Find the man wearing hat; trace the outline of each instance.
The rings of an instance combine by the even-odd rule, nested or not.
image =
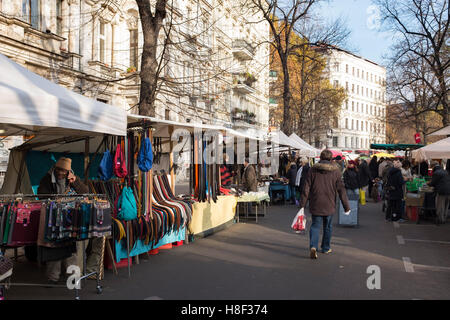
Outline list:
[[[75,175],[74,174],[71,168],[72,159],[68,158],[62,157],[56,163],[54,167],[49,170],[47,174],[43,177],[40,183],[38,190],[38,194],[67,194],[72,188],[76,193],[81,194],[89,193],[89,188],[82,182],[80,178]]]
[[[62,157],[56,163],[41,180],[38,189],[38,195],[46,195],[42,198],[52,198],[52,195],[59,194],[71,194],[75,193],[80,194],[85,194],[89,193],[89,188],[83,183],[79,177],[74,174],[71,168],[72,159],[68,158]],[[79,263],[76,251],[77,247],[74,241],[72,241],[60,246],[50,247],[40,246],[41,254],[46,257],[46,272],[48,283],[53,285],[58,283],[61,273],[66,273],[60,269],[62,269],[62,264],[64,264],[66,268],[71,265],[79,265]],[[77,249],[80,251],[81,247]]]

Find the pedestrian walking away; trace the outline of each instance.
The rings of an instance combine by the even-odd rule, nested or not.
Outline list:
[[[317,253],[320,229],[321,224],[323,227],[323,233],[321,247],[322,253],[331,253],[332,221],[332,217],[336,211],[336,197],[339,196],[345,210],[346,214],[350,214],[350,207],[345,188],[338,165],[331,163],[332,157],[332,152],[326,148],[320,155],[320,161],[311,168],[308,173],[306,179],[302,192],[300,208],[305,208],[307,201],[309,201],[309,209],[312,216],[312,224],[310,228],[310,259],[317,259]]]
[[[388,206],[386,212],[386,221],[398,221],[401,217],[401,207],[403,199],[403,186],[405,182],[401,171],[402,163],[400,159],[395,159],[393,163],[393,167],[389,169],[387,174],[386,195],[388,202]]]
[[[432,179],[429,183],[430,186],[434,187],[436,194],[436,201],[435,199],[436,207],[436,213],[437,217],[436,221],[438,225],[446,223],[448,210],[450,203],[450,174],[440,166],[437,162],[433,162],[431,166],[433,168],[433,172]]]

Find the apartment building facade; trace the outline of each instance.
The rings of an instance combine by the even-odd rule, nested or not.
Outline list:
[[[161,61],[160,88],[156,100],[156,117],[170,120],[221,125],[248,132],[268,129],[269,117],[269,45],[264,43],[269,37],[269,28],[257,13],[247,10],[243,5],[244,1],[216,0],[173,0],[164,23],[165,30],[170,30],[170,42],[165,46],[165,31],[161,30],[158,51]],[[0,0],[0,52],[34,72],[74,91],[106,103],[119,106],[133,113],[138,113],[140,59],[143,46],[143,39],[137,4],[131,0]]]
[[[375,143],[386,143],[386,69],[378,64],[347,51],[335,48],[328,51],[328,66],[329,78],[333,85],[345,88],[347,94],[347,98],[344,102],[338,115],[338,118],[331,122],[332,124],[327,132],[322,133],[316,141],[316,147],[326,147],[351,151],[366,151],[370,149],[370,144]]]

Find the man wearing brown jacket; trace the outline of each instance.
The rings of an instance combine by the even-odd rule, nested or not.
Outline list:
[[[310,228],[310,257],[317,260],[317,252],[320,229],[320,225],[323,224],[323,234],[321,246],[322,253],[331,253],[330,242],[331,244],[332,222],[332,217],[336,210],[336,196],[338,194],[347,215],[350,213],[350,207],[343,181],[342,181],[340,169],[336,164],[331,163],[332,156],[332,152],[326,149],[321,152],[319,163],[315,164],[308,173],[302,193],[300,204],[300,208],[304,208],[309,199],[309,209],[312,216],[312,224]]]

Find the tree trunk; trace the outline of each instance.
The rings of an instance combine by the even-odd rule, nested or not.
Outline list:
[[[290,120],[291,120],[290,111],[290,82],[288,66],[287,60],[287,56],[280,55],[283,72],[284,81],[283,86],[283,120],[282,124],[281,129],[285,134],[289,136],[292,130]]]
[[[139,114],[147,116],[155,117],[155,103],[157,91],[159,74],[159,63],[157,59],[158,36],[161,29],[163,20],[166,16],[166,4],[167,0],[158,0],[155,7],[155,14],[152,16],[151,4],[149,0],[136,0],[139,10],[141,21],[144,41],[141,61],[140,80],[141,78],[139,108]]]

